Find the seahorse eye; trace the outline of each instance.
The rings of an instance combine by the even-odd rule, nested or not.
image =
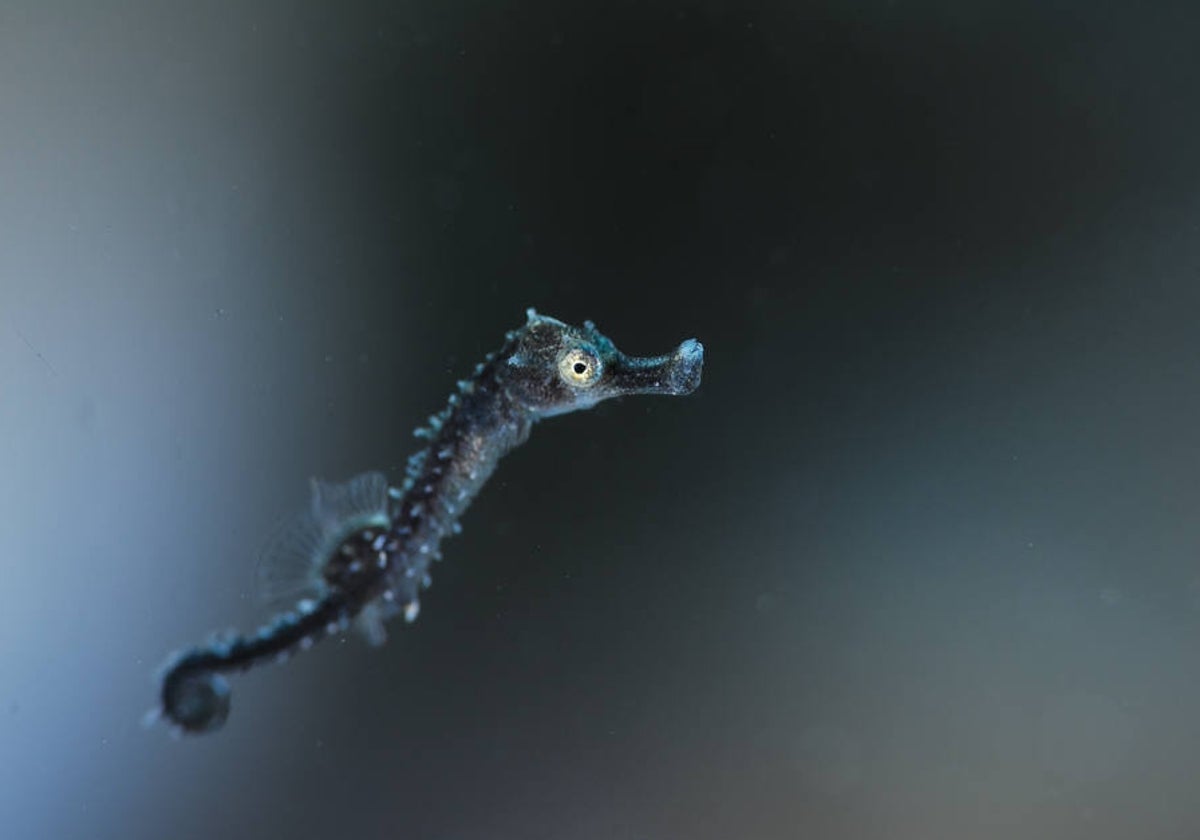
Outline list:
[[[585,388],[590,386],[598,380],[601,372],[601,362],[595,354],[580,348],[574,348],[563,354],[559,361],[558,367],[560,376],[566,383],[575,387]]]

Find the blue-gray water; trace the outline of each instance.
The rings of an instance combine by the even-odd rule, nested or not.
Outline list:
[[[0,593],[0,820],[5,838],[931,838],[1186,838],[1200,836],[1200,415],[1200,61],[1200,15],[1191,4],[731,3],[357,3],[8,3],[0,6]],[[662,353],[692,335],[707,346],[704,386],[686,400],[630,400],[547,422],[503,465],[447,548],[417,622],[374,651],[355,637],[234,681],[234,712],[221,734],[182,741],[138,723],[155,698],[151,675],[171,651],[229,626],[250,630],[270,615],[254,596],[254,556],[278,520],[303,504],[310,474],[338,480],[372,467],[400,474],[417,426],[530,306],[573,322],[592,317],[627,352]]]

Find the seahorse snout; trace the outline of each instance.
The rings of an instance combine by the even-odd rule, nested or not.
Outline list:
[[[684,395],[692,393],[699,385],[701,381],[704,353],[703,345],[697,339],[689,339],[681,343],[670,358],[668,379],[672,395]]]

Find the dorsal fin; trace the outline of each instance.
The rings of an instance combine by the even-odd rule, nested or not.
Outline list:
[[[325,593],[326,588],[322,573],[324,565],[341,542],[353,532],[370,527],[388,528],[388,486],[384,474],[374,471],[361,474],[343,483],[324,482],[314,478],[311,483],[311,496],[308,510],[281,523],[260,551],[257,566],[257,586],[260,597],[275,605],[292,604],[303,598],[320,599]]]

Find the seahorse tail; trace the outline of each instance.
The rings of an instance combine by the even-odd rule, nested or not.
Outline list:
[[[197,734],[215,731],[223,726],[230,712],[231,690],[222,673],[247,670],[267,662],[286,660],[294,651],[307,649],[324,637],[345,629],[352,616],[347,600],[341,593],[333,592],[316,602],[301,602],[296,611],[284,614],[252,635],[235,637],[230,641],[216,640],[203,647],[189,649],[174,656],[163,673],[160,696],[160,713],[183,733]]]

